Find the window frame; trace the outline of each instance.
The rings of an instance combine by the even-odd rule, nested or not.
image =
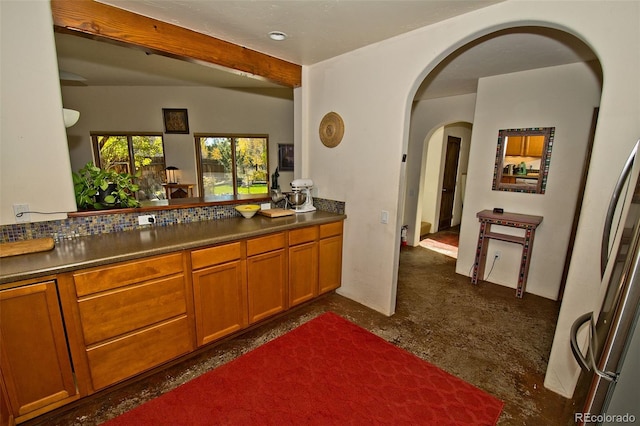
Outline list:
[[[136,175],[135,160],[135,156],[133,144],[133,137],[140,136],[160,137],[162,142],[162,157],[163,169],[166,169],[166,153],[164,135],[162,132],[122,132],[112,131],[104,132],[92,131],[90,133],[94,162],[95,166],[102,168],[102,160],[100,155],[99,138],[104,137],[126,137],[128,146],[129,164],[128,164],[130,171],[128,172],[132,175]],[[166,173],[165,173],[162,180],[162,184],[166,183]],[[135,194],[137,200],[139,194]],[[133,181],[137,181],[136,177]]]
[[[223,204],[234,203],[240,201],[257,201],[270,198],[270,190],[269,143],[269,134],[237,133],[217,133],[194,133],[194,143],[196,158],[197,178],[200,198],[208,204]],[[218,199],[206,199],[204,192],[204,181],[202,167],[202,156],[200,142],[201,138],[228,138],[232,140],[231,152],[232,156],[232,171],[233,189],[234,193],[232,198]],[[237,177],[236,140],[243,138],[261,138],[265,139],[266,147],[266,184],[267,192],[263,194],[247,195],[238,194]]]

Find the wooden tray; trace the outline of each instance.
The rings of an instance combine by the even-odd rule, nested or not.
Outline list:
[[[273,218],[276,217],[280,217],[294,215],[295,213],[294,211],[285,209],[277,208],[273,208],[275,209],[270,209],[262,210],[258,211],[258,214],[269,217]]]
[[[0,244],[0,257],[6,257],[52,250],[55,245],[54,239],[49,237],[47,238],[43,238]]]

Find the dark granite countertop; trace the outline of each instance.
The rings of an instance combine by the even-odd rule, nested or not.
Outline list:
[[[0,284],[7,283],[123,261],[149,256],[168,253],[263,235],[290,229],[333,222],[346,219],[346,215],[316,211],[277,218],[270,218],[259,215],[249,219],[237,218],[195,222],[168,226],[150,226],[130,231],[74,238],[57,242],[55,247],[52,251],[0,258]]]

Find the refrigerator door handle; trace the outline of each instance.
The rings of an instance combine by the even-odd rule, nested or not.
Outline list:
[[[600,370],[596,364],[593,347],[594,343],[593,336],[595,336],[595,325],[593,321],[593,311],[582,315],[578,318],[574,322],[571,328],[570,339],[571,348],[575,359],[583,370],[588,372],[592,371],[600,377],[608,381],[613,382],[617,381],[617,374]],[[577,333],[587,321],[589,324],[589,335],[587,352],[586,356],[582,353],[577,342]]]
[[[607,381],[612,382],[616,382],[619,376],[615,373],[600,370],[597,366],[593,353],[593,348],[592,339],[589,340],[588,353],[589,357],[592,363],[592,367],[595,374]],[[595,327],[592,321],[592,336],[595,332]]]
[[[636,144],[626,162],[615,186],[608,208],[606,216],[601,247],[601,276],[604,277],[605,272],[609,256],[609,240],[612,228],[614,216],[618,203],[626,182],[631,172],[638,147],[638,144]]]
[[[581,351],[577,342],[577,334],[580,328],[588,321],[593,324],[592,318],[593,316],[593,311],[582,315],[574,321],[571,328],[570,335],[570,339],[571,349],[575,358],[582,370],[587,371],[591,371],[591,367],[589,362]],[[589,346],[587,356],[592,357],[591,332],[592,330],[590,327]]]

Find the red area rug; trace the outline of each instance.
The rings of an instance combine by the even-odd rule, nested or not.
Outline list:
[[[504,404],[494,397],[399,348],[333,313],[325,313],[290,332],[254,350],[108,422],[107,426],[128,425],[359,425],[368,424],[419,425],[494,425]]]

